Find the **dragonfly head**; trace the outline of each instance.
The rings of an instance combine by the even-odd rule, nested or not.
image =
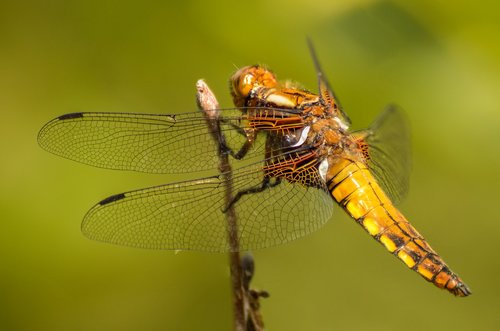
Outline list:
[[[272,72],[260,66],[255,65],[253,66],[247,66],[240,69],[231,77],[230,84],[231,92],[235,106],[240,107],[245,106],[246,99],[255,89],[259,87],[272,88],[278,85],[276,78]]]

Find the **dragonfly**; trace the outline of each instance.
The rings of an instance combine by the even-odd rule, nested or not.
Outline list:
[[[87,212],[82,223],[82,233],[93,240],[139,248],[223,252],[234,250],[228,241],[226,215],[231,207],[237,215],[239,250],[250,250],[279,245],[299,238],[319,229],[332,217],[334,205],[338,205],[372,237],[406,265],[431,283],[460,297],[471,295],[470,289],[449,267],[396,207],[407,193],[411,160],[408,119],[398,106],[389,106],[367,130],[350,131],[350,121],[322,70],[313,47],[309,44],[319,84],[318,94],[287,82],[280,83],[273,72],[262,66],[255,65],[241,68],[230,79],[230,88],[235,108],[215,109],[222,139],[216,142],[202,112],[163,114],[84,112],[65,114],[50,121],[39,131],[38,142],[42,148],[59,156],[97,167],[158,174],[197,173],[217,169],[220,150],[230,157],[233,168],[230,176],[234,196],[229,202],[225,197],[227,174],[214,173],[196,179],[166,184],[113,195],[99,202]]]

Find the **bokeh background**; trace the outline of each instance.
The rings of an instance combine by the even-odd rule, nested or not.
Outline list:
[[[236,67],[257,63],[269,65],[282,79],[293,79],[315,90],[315,74],[304,37],[313,38],[325,70],[356,128],[366,127],[388,102],[396,102],[406,110],[412,123],[414,160],[410,195],[400,207],[434,247],[473,289],[473,296],[461,300],[429,284],[397,261],[338,209],[335,216],[322,230],[288,245],[254,252],[258,267],[254,286],[268,290],[272,297],[263,302],[263,314],[268,330],[495,330],[500,326],[499,192],[500,12],[496,1],[301,1],[200,1],[89,1],[0,1],[0,299],[0,330],[231,330],[231,312],[227,256],[219,254],[139,250],[93,242],[83,237],[79,229],[82,216],[94,203],[111,194],[177,180],[175,176],[138,174],[97,169],[62,159],[40,150],[35,135],[45,122],[61,114],[76,111],[102,111],[176,113],[196,110],[194,81],[204,77],[226,107],[231,105],[226,82]]]

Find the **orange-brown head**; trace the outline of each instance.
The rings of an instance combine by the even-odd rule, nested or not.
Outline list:
[[[272,88],[278,85],[276,78],[272,72],[260,66],[255,65],[253,66],[247,66],[240,69],[231,77],[230,84],[231,92],[235,106],[240,107],[245,106],[245,101],[252,91],[259,87]]]

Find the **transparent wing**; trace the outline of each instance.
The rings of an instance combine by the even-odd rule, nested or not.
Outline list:
[[[215,252],[229,251],[226,230],[226,215],[224,211],[227,205],[225,198],[226,181],[222,175],[202,179],[165,185],[124,193],[109,197],[96,205],[87,213],[82,224],[82,232],[91,239],[121,245],[153,249],[196,250]],[[244,194],[233,205],[236,213],[240,250],[255,249],[278,245],[301,237],[317,229],[329,219],[332,213],[333,201],[327,192],[314,168],[303,169],[301,178],[307,178],[308,186],[284,179],[257,193]],[[244,167],[233,172],[233,193],[261,187],[264,176],[262,164]]]
[[[327,78],[324,74],[320,64],[319,59],[316,53],[312,40],[308,38],[307,40],[312,59],[317,73],[319,85],[319,93],[323,100],[330,104],[334,102],[337,106],[341,116],[343,120],[347,125],[351,125],[351,121],[347,114],[344,111],[339,99],[336,95]]]
[[[58,117],[46,124],[39,133],[38,140],[41,147],[57,155],[96,167],[154,173],[179,173],[215,169],[217,165],[217,148],[210,134],[206,121],[202,112],[173,115],[164,115],[129,113],[73,113]],[[237,150],[245,142],[246,138],[241,128],[241,111],[234,109],[221,110],[221,129],[225,136],[229,146]],[[262,147],[255,146],[248,155],[259,155]]]
[[[406,116],[402,110],[396,106],[390,105],[385,110],[376,120],[369,129],[363,132],[364,140],[367,144],[368,158],[367,162],[374,175],[384,190],[395,204],[399,203],[407,194],[409,186],[409,179],[411,168],[411,153],[410,132],[408,120]]]

